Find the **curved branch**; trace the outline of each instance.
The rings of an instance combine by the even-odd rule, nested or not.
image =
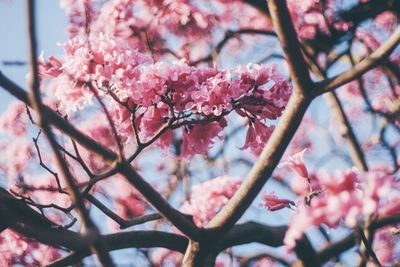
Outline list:
[[[333,243],[321,250],[317,253],[322,263],[326,262],[347,250],[353,247],[356,243],[356,235],[353,230],[351,233],[342,239],[334,243]],[[382,217],[372,221],[369,226],[369,230],[374,231],[378,229],[392,224],[396,224],[400,222],[400,215],[394,215],[392,216]]]
[[[83,229],[86,235],[92,235],[96,238],[90,244],[91,248],[96,255],[102,266],[114,266],[113,262],[101,239],[97,239],[100,233],[96,225],[90,217],[88,212],[86,209],[82,195],[75,183],[72,175],[67,164],[58,148],[58,143],[48,122],[42,115],[43,106],[40,89],[39,70],[39,65],[37,59],[37,49],[35,11],[35,0],[27,0],[27,7],[28,27],[29,41],[30,63],[31,78],[30,83],[31,91],[31,95],[30,95],[34,109],[37,111],[39,124],[46,136],[55,157],[56,164],[60,172],[65,180],[69,190],[70,195],[74,203],[82,221]]]
[[[42,107],[42,114],[43,118],[53,125],[58,129],[66,134],[75,140],[84,147],[91,151],[95,152],[106,160],[113,161],[117,159],[117,156],[113,152],[80,131],[65,119],[60,116],[54,111],[50,108],[44,105]],[[18,85],[9,79],[0,71],[0,86],[16,98],[30,107],[34,107],[28,96],[28,93]]]
[[[222,232],[227,230],[232,227],[235,223],[243,214],[251,204],[271,175],[277,165],[290,141],[294,135],[311,100],[294,92],[277,127],[272,134],[268,142],[259,158],[237,192],[224,207],[207,226],[207,228],[216,228]]]
[[[128,164],[125,165],[128,165],[117,170],[116,172],[121,172],[130,183],[139,190],[146,199],[150,203],[177,228],[188,236],[198,239],[201,235],[199,229],[183,215],[171,206],[169,204],[153,187],[149,184]],[[118,156],[107,148],[103,146],[77,129],[70,123],[61,117],[55,112],[47,106],[43,106],[42,114],[47,121],[52,124],[60,130],[74,139],[83,146],[99,155],[109,162],[113,162],[118,159]],[[0,86],[17,98],[29,106],[32,106],[32,102],[29,100],[28,95],[23,89],[10,80],[0,72]]]
[[[370,70],[374,68],[384,61],[396,48],[400,42],[400,25],[392,34],[387,41],[386,41],[375,51],[366,58],[358,63],[351,69],[336,76],[317,83],[316,88],[315,94],[316,96],[333,90],[349,82],[358,78],[365,73]]]
[[[307,97],[307,93],[313,85],[308,73],[308,68],[301,53],[294,28],[286,5],[286,1],[276,0],[270,0],[268,3],[279,38],[284,48],[294,86],[294,91],[278,125],[272,134],[262,153],[245,180],[239,189],[222,210],[214,218],[207,226],[207,228],[217,228],[221,233],[232,227],[248,208],[269,178],[282,156],[285,150],[296,131],[308,106],[311,102],[311,98]]]
[[[255,29],[248,28],[244,28],[236,31],[228,31],[226,32],[224,37],[215,47],[211,52],[211,53],[206,56],[192,62],[191,61],[191,65],[197,65],[200,63],[210,61],[213,59],[213,55],[220,53],[223,48],[229,40],[237,36],[237,35],[246,34],[253,34],[271,36],[275,37],[277,36],[275,32],[271,31]]]
[[[157,231],[133,231],[101,236],[103,239],[110,251],[128,248],[150,248],[161,247],[183,253],[188,245],[188,240],[185,236]],[[269,226],[254,222],[248,222],[236,226],[229,231],[224,239],[221,240],[218,245],[218,250],[220,251],[233,246],[255,242],[274,247],[278,247],[283,245],[282,241],[287,229],[287,226]],[[48,267],[64,266],[73,264],[92,254],[89,250],[85,249],[83,250],[75,251],[66,257],[49,264]]]
[[[103,239],[110,251],[113,250],[117,250],[127,248],[146,248],[161,247],[180,252],[184,252],[186,248],[188,241],[185,237],[175,234],[168,233],[157,231],[136,231],[134,232],[126,232],[108,235],[103,237]],[[66,266],[72,265],[86,257],[91,255],[90,250],[85,249],[85,250],[74,252],[64,258],[61,259],[47,265],[47,267],[51,267]]]
[[[300,44],[298,40],[296,31],[293,24],[286,2],[281,0],[269,0],[268,3],[269,11],[271,14],[273,24],[282,48],[283,49],[288,66],[290,74],[295,90],[298,90],[305,94],[312,91],[313,84],[310,78],[308,69],[310,69],[304,58],[302,53]]]

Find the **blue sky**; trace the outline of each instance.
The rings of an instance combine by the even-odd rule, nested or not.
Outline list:
[[[26,61],[28,56],[27,42],[26,15],[25,1],[19,0],[0,0],[0,70],[15,82],[26,88],[25,79],[27,68],[22,66],[5,66],[2,61]],[[63,11],[59,6],[59,1],[37,1],[37,21],[39,49],[44,51],[46,56],[60,54],[61,50],[56,44],[65,40],[67,36],[65,30],[67,23],[67,19]],[[14,99],[6,92],[0,90],[0,112],[5,109],[8,103]]]

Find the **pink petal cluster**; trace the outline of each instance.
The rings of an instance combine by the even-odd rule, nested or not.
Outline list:
[[[199,124],[191,127],[185,127],[183,131],[183,138],[182,151],[181,155],[185,157],[195,154],[205,154],[208,150],[210,146],[214,143],[213,140],[222,131],[223,127],[221,127],[220,123],[216,122],[211,122],[213,123],[208,123],[203,125]]]
[[[33,242],[27,238],[17,233],[10,230],[5,230],[0,233],[0,266],[25,266],[30,267],[42,265],[54,261],[62,256],[60,250],[44,245],[39,243]]]
[[[378,230],[375,234],[374,238],[373,249],[380,263],[386,266],[389,266],[399,260],[400,253],[399,249],[397,245],[398,245],[400,241],[400,237],[398,233],[393,233],[396,228],[390,227],[386,227]]]
[[[27,129],[29,120],[27,112],[26,107],[23,103],[19,102],[12,102],[5,111],[1,113],[0,120],[0,133],[3,134],[11,135],[16,137],[20,137],[26,134]]]
[[[329,31],[324,15],[321,11],[320,6],[321,4],[319,0],[302,0],[304,1],[288,0],[288,6],[297,31],[301,39],[313,39],[319,31],[329,35]]]
[[[12,141],[3,138],[0,142],[0,149],[2,152],[0,155],[0,171],[5,173],[10,185],[14,184],[17,179],[22,173],[28,169],[32,160],[35,160],[35,151],[31,142],[24,138],[19,138]]]
[[[113,201],[114,208],[113,210],[120,216],[124,219],[132,219],[136,217],[142,216],[146,210],[147,206],[141,194],[135,189],[122,177],[118,176],[115,176],[103,182],[103,184],[99,185],[98,190],[103,192],[112,197]]]
[[[290,180],[290,187],[293,192],[302,197],[306,197],[315,193],[321,190],[320,182],[317,178],[318,174],[310,173],[304,161],[304,153],[309,149],[304,149],[301,151],[293,154],[289,156],[286,156],[278,166],[279,168],[283,168],[287,167],[291,169],[296,175]],[[289,175],[288,173],[284,175]]]
[[[142,52],[150,52],[157,58],[173,50],[182,56],[190,57],[192,47],[201,43],[206,49],[201,49],[203,54],[209,49],[210,44],[207,40],[219,30],[227,31],[232,27],[253,27],[265,29],[267,27],[271,28],[271,23],[266,23],[265,17],[248,5],[237,0],[231,1],[222,0],[216,1],[208,1],[204,0],[196,1],[185,0],[171,1],[118,0],[113,0],[102,3],[84,0],[62,0],[61,5],[65,10],[70,22],[69,32],[71,37],[87,34],[88,35],[104,33],[127,42],[130,46],[138,49]],[[173,45],[167,40],[172,38],[176,39]],[[248,16],[239,16],[245,11]]]
[[[95,12],[93,4],[94,1],[90,0],[60,0],[60,4],[61,8],[65,9],[65,11],[69,19],[70,24],[67,30],[71,36],[75,36],[83,34],[86,32],[86,28],[88,24],[87,19],[93,20],[95,16]]]
[[[151,261],[153,265],[157,267],[168,266],[169,263],[172,266],[181,266],[183,255],[175,251],[173,251],[163,248],[156,248],[151,254]]]
[[[218,212],[229,200],[238,189],[241,184],[241,179],[228,176],[221,176],[197,185],[193,186],[191,195],[189,200],[184,203],[180,209],[182,212],[193,216],[193,220],[197,226],[203,226],[213,218]]]
[[[330,227],[336,227],[342,220],[348,227],[354,227],[360,219],[367,218],[372,215],[391,215],[400,213],[396,204],[392,209],[384,209],[387,204],[389,198],[393,195],[399,194],[398,181],[397,183],[392,175],[378,171],[372,171],[365,173],[360,173],[356,170],[352,169],[346,171],[338,172],[334,175],[322,172],[319,173],[317,178],[319,179],[322,189],[320,193],[314,197],[307,203],[300,204],[296,211],[292,216],[290,226],[286,234],[284,242],[289,248],[293,248],[296,242],[309,227],[324,224]]]
[[[62,0],[61,4],[69,18],[70,22],[69,32],[71,37],[87,34],[87,35],[103,33],[125,41],[132,47],[136,48],[143,52],[149,52],[157,57],[167,54],[170,50],[175,50],[175,54],[188,58],[192,56],[194,50],[200,49],[202,54],[207,53],[208,47],[212,46],[209,41],[216,32],[225,32],[229,30],[241,28],[252,28],[266,30],[272,30],[271,21],[250,5],[241,0],[194,1],[186,0],[170,1],[112,0],[101,4],[80,0]],[[319,33],[330,35],[327,24],[327,20],[331,22],[335,17],[335,1],[330,0],[326,3],[319,0],[305,0],[301,1],[289,0],[288,5],[296,28],[301,39],[312,39]],[[174,44],[168,41],[171,37],[177,39]],[[326,8],[326,12],[321,12],[321,4]],[[337,22],[342,24],[346,26],[346,22]]]
[[[375,18],[375,21],[378,27],[387,31],[392,31],[394,27],[395,27],[397,22],[397,19],[396,15],[392,12],[390,11],[386,11],[381,13]]]
[[[47,64],[43,61],[42,76],[50,78],[49,95],[54,95],[59,102],[59,106],[67,115],[90,106],[93,101],[93,90],[103,99],[116,125],[122,140],[128,141],[133,139],[132,119],[134,118],[137,130],[144,139],[152,138],[168,120],[173,119],[183,127],[183,155],[188,156],[205,153],[213,141],[226,126],[226,121],[223,117],[233,111],[249,120],[249,131],[244,148],[251,148],[254,152],[259,152],[271,134],[273,127],[264,125],[269,120],[275,120],[280,116],[291,94],[291,88],[287,80],[272,67],[253,64],[239,66],[235,69],[221,70],[214,68],[199,68],[188,65],[182,61],[154,63],[152,59],[116,39],[101,34],[96,38],[91,38],[89,43],[81,38],[75,37],[64,44],[65,58],[61,62],[52,57]],[[172,131],[163,134],[158,144],[163,147],[168,147],[172,140]],[[55,64],[62,72],[49,71]]]
[[[265,125],[256,119],[254,123],[253,124],[250,120],[249,125],[249,127],[247,132],[244,146],[240,149],[250,149],[250,150],[253,154],[257,155],[261,154],[263,148],[272,133],[274,129],[274,126],[269,126]]]
[[[278,165],[279,168],[284,167],[288,167],[290,168],[297,173],[300,177],[307,178],[309,177],[308,172],[308,170],[304,162],[304,153],[308,150],[306,149],[305,149],[300,152],[294,154],[290,156]]]
[[[120,197],[115,199],[115,212],[119,215],[124,219],[132,219],[136,217],[139,217],[143,215],[146,209],[146,207],[145,203],[141,197],[141,196],[136,193],[133,192],[126,197],[122,198]]]

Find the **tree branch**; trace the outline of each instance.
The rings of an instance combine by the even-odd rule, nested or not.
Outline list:
[[[85,233],[89,235],[94,235],[95,239],[91,246],[92,249],[103,266],[114,266],[112,260],[101,239],[97,239],[99,232],[96,226],[89,216],[85,206],[80,192],[75,183],[72,175],[67,164],[63,158],[59,149],[57,142],[47,121],[42,115],[43,106],[41,98],[40,88],[39,71],[37,57],[37,46],[35,20],[35,0],[27,0],[28,31],[29,37],[30,61],[31,78],[30,85],[32,92],[30,98],[34,108],[37,111],[39,124],[46,136],[53,152],[55,156],[55,160],[60,173],[61,173],[67,183],[70,194],[81,218]]]
[[[138,174],[132,167],[128,166],[123,168],[123,174],[140,192],[139,187],[145,191],[140,191],[149,203],[151,203],[164,216],[181,231],[191,237],[191,233],[199,232],[194,225],[185,217],[166,202],[159,193]],[[113,162],[119,158],[116,154],[81,132],[66,120],[62,118],[50,108],[43,106],[43,110],[42,112],[43,118],[63,132],[74,139],[83,146],[91,151],[95,152],[109,162]],[[32,106],[32,102],[30,101],[26,92],[21,88],[10,80],[0,72],[0,85],[7,91],[29,106]],[[195,239],[199,238],[201,235],[195,233],[192,237]],[[117,167],[113,173],[122,172]],[[167,211],[160,210],[162,207],[167,209]],[[138,187],[133,183],[139,183]]]
[[[278,125],[275,129],[257,161],[247,177],[239,189],[222,210],[214,218],[207,226],[207,228],[216,228],[220,230],[225,231],[232,227],[235,223],[244,213],[267,181],[277,165],[290,141],[294,135],[308,106],[311,102],[311,98],[307,97],[307,92],[312,88],[312,82],[309,77],[307,64],[305,62],[300,50],[292,22],[291,22],[285,1],[275,0],[268,1],[270,11],[272,15],[279,39],[282,43],[291,73],[291,77],[293,81],[294,91],[284,112]]]
[[[387,41],[386,41],[375,51],[366,58],[358,63],[351,69],[336,76],[317,83],[316,86],[315,95],[319,95],[333,90],[349,82],[358,78],[365,73],[370,70],[374,68],[384,61],[396,48],[400,42],[400,25],[392,34]]]
[[[268,3],[269,11],[271,14],[273,24],[285,56],[289,69],[290,74],[295,90],[298,90],[305,94],[310,93],[313,85],[309,75],[309,67],[304,59],[294,26],[289,12],[287,6],[286,1],[278,0],[269,0]]]

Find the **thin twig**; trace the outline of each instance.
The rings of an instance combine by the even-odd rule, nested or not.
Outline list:
[[[41,98],[40,87],[39,73],[37,57],[36,26],[35,28],[35,0],[27,0],[28,26],[29,40],[30,56],[31,80],[30,85],[32,92],[30,97],[34,108],[37,112],[40,125],[48,140],[55,156],[55,159],[59,169],[67,184],[72,198],[81,217],[83,224],[87,229],[89,233],[97,238],[99,233],[95,225],[90,218],[79,191],[74,182],[74,180],[67,164],[59,151],[57,142],[50,127],[47,122],[46,118],[43,115],[43,106]],[[112,259],[104,247],[104,245],[100,239],[98,239],[92,244],[92,248],[100,262],[104,266],[113,266]]]
[[[317,83],[315,94],[319,95],[333,90],[353,80],[358,78],[366,72],[382,63],[400,43],[400,25],[392,34],[387,41],[383,43],[380,47],[367,57],[358,63],[351,69],[336,76],[332,78],[327,79],[321,82]]]

